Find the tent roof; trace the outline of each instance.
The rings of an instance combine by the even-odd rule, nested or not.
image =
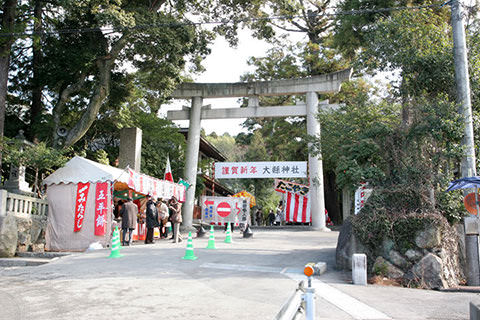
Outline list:
[[[43,180],[42,184],[47,185],[58,184],[62,183],[66,184],[71,183],[76,184],[80,182],[83,183],[89,182],[93,183],[101,181],[118,181],[126,183],[128,182],[128,173],[124,170],[110,166],[101,164],[78,156],[77,155],[65,164],[65,166],[57,170],[53,173]]]

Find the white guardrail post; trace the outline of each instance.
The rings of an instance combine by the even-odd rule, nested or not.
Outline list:
[[[303,299],[305,303],[305,313],[306,311],[305,318],[307,320],[314,320],[315,318],[315,300],[314,302],[315,294],[315,290],[312,286],[311,282],[312,280],[312,276],[314,275],[315,269],[314,270],[315,265],[314,263],[310,263],[306,265],[304,269],[304,273],[307,277],[308,281],[308,286],[305,290],[305,295],[304,293]]]
[[[274,320],[293,320],[300,319],[303,313],[305,313],[305,320],[315,320],[315,290],[312,286],[312,277],[315,271],[315,263],[308,263],[304,269],[304,273],[307,277],[308,286],[305,289],[305,282],[301,281],[298,286],[294,293],[285,303],[282,307],[278,314],[275,316]]]

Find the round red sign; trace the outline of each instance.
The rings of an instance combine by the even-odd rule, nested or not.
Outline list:
[[[220,202],[222,203],[219,203],[216,210],[217,210],[218,215],[224,218],[228,216],[231,212],[231,207],[229,203],[225,202]]]

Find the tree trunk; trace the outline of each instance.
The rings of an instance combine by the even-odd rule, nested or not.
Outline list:
[[[35,36],[33,40],[33,55],[32,68],[33,72],[32,87],[32,100],[30,114],[29,138],[36,142],[38,139],[39,126],[41,121],[41,116],[43,108],[42,103],[42,93],[43,89],[40,78],[40,67],[42,59],[42,52],[41,35],[39,36]],[[39,0],[35,0],[34,15],[35,20],[34,25],[34,32],[42,32],[42,2]]]
[[[110,91],[111,70],[114,62],[108,60],[104,61],[100,60],[97,62],[98,70],[98,82],[93,95],[86,110],[79,121],[75,125],[68,133],[65,143],[65,147],[71,146],[83,137],[95,120],[102,104],[107,97]]]
[[[332,171],[327,171],[324,175],[324,185],[325,203],[325,207],[328,212],[330,218],[335,225],[342,223],[342,218],[340,210],[340,202],[338,193],[336,189],[336,174]]]
[[[54,133],[54,146],[58,148],[70,147],[82,138],[95,120],[101,106],[110,93],[111,72],[116,59],[121,51],[127,43],[128,34],[126,32],[119,40],[112,45],[112,49],[104,56],[98,58],[96,62],[97,68],[97,82],[87,107],[81,118],[67,134],[64,142],[58,134],[61,123],[60,119],[65,106],[68,101],[75,92],[82,88],[88,74],[81,74],[77,82],[62,90],[60,94],[60,98],[54,110],[54,122],[55,126]]]
[[[10,56],[11,48],[14,40],[13,34],[2,38],[0,44],[0,143],[3,143],[5,116],[7,89]],[[5,0],[3,7],[3,14],[1,18],[1,30],[5,33],[10,33],[14,31],[15,20],[16,12],[17,0]],[[0,177],[1,179],[2,150],[0,146]]]
[[[111,72],[114,66],[115,61],[120,53],[127,44],[129,35],[129,32],[124,32],[121,38],[111,45],[111,50],[101,57],[98,57],[96,62],[97,70],[96,78],[97,82],[87,107],[81,118],[67,134],[64,142],[58,134],[61,126],[61,117],[67,102],[71,99],[72,95],[78,91],[83,87],[86,78],[90,75],[85,72],[79,74],[77,81],[73,84],[64,88],[60,91],[59,100],[53,111],[54,125],[53,140],[54,138],[54,147],[59,148],[70,147],[82,138],[95,120],[101,106],[107,98],[110,92]],[[149,10],[156,13],[167,0],[156,0],[150,3]],[[106,44],[105,48],[110,47]],[[107,41],[104,37],[103,41]]]

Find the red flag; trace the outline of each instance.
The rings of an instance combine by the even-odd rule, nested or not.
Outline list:
[[[173,177],[170,164],[169,158],[167,155],[167,162],[165,171],[164,180],[170,181],[173,182]]]

